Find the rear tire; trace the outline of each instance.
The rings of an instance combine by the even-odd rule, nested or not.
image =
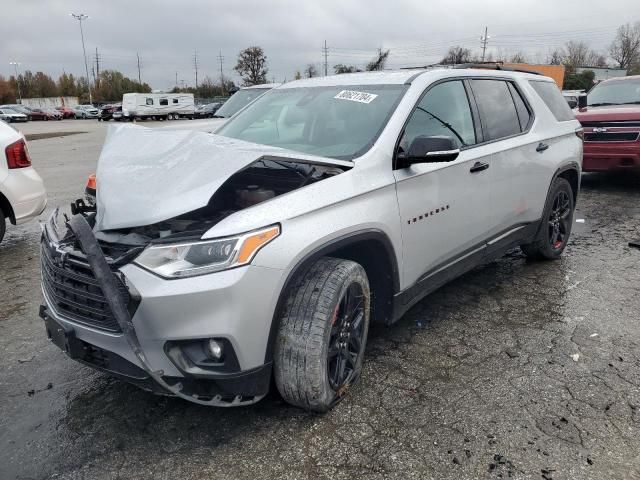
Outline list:
[[[522,250],[528,258],[536,260],[555,260],[561,256],[568,242],[573,224],[574,202],[573,191],[568,181],[563,178],[556,178],[552,184],[546,203],[539,232],[532,243],[520,246]]]
[[[368,333],[370,314],[370,289],[366,273],[362,266],[352,261],[326,257],[319,260],[295,281],[288,292],[285,307],[281,313],[278,335],[276,340],[274,362],[275,381],[279,392],[288,403],[311,411],[326,412],[341,400],[360,375]]]

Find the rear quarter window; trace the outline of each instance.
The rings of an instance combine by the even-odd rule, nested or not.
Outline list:
[[[552,82],[542,81],[536,81],[530,80],[530,84],[538,94],[550,110],[558,122],[574,120],[575,116],[563,96],[556,84]]]

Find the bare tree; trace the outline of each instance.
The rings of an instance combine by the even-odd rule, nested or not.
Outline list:
[[[617,31],[616,36],[609,49],[609,53],[611,57],[617,64],[621,68],[628,68],[636,63],[640,60],[640,22],[637,22],[633,25],[627,24],[619,27]]]
[[[443,64],[449,64],[451,65],[456,64],[469,63],[471,60],[471,53],[470,49],[459,46],[453,46],[455,47],[450,47],[446,55],[441,62]]]
[[[518,51],[511,55],[509,59],[510,64],[511,63],[526,63],[527,59],[523,52],[519,51]]]
[[[379,48],[376,57],[372,61],[368,63],[365,69],[367,71],[372,71],[383,70],[390,54],[390,50],[384,50],[381,48]]]
[[[550,52],[547,56],[547,63],[551,65],[561,65],[564,63],[565,59],[565,55],[564,51],[560,48],[558,48]]]
[[[578,67],[586,65],[590,50],[587,44],[584,42],[568,41],[565,46],[565,54],[564,63],[569,69],[574,70]]]
[[[304,70],[304,77],[307,78],[312,78],[318,76],[318,73],[315,65],[313,64],[308,64]]]
[[[262,47],[252,46],[254,47],[249,47],[239,53],[237,63],[234,68],[243,79],[245,85],[249,86],[266,83],[266,76],[268,72],[266,65],[267,58],[264,54]]]
[[[590,50],[588,54],[586,60],[586,66],[597,67],[602,68],[607,66],[607,61],[606,56],[594,50]]]

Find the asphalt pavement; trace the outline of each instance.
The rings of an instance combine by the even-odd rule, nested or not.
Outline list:
[[[273,394],[251,408],[213,409],[150,394],[71,361],[48,341],[37,310],[41,302],[37,222],[9,228],[0,253],[0,479],[314,479],[318,478],[421,479],[531,478],[536,479],[640,479],[640,250],[629,247],[627,242],[640,238],[640,176],[618,175],[583,175],[576,222],[571,242],[560,262],[528,263],[518,250],[471,272],[427,297],[391,328],[376,327],[371,334],[361,382],[337,408],[325,415],[310,414],[289,406]],[[20,127],[27,134],[46,134],[28,144],[35,166],[45,181],[50,196],[46,214],[56,205],[67,204],[82,194],[87,175],[94,171],[107,125],[94,121],[31,122]]]

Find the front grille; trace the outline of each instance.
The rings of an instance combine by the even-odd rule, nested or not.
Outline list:
[[[57,313],[70,320],[99,329],[116,333],[122,332],[107,302],[99,283],[88,264],[75,258],[67,258],[63,261],[62,254],[43,241],[41,249],[41,262],[43,290]],[[130,303],[130,297],[126,288],[116,276],[119,287],[126,303]]]
[[[633,142],[637,140],[640,133],[638,132],[600,132],[596,133],[585,133],[584,137],[586,142]]]

